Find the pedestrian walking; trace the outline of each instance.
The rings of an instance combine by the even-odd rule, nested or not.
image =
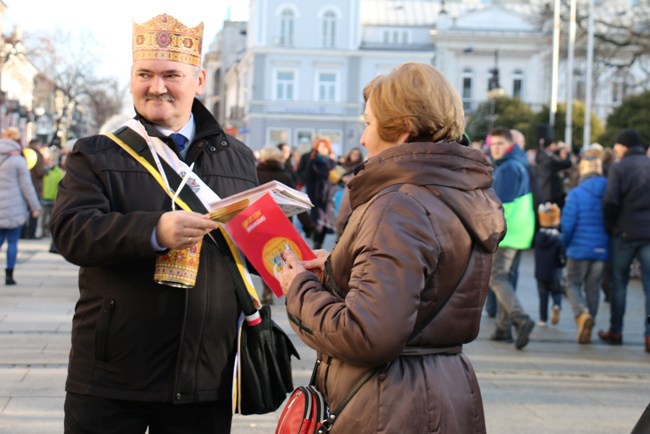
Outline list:
[[[610,325],[608,330],[602,330],[598,333],[600,338],[611,345],[621,345],[623,341],[623,323],[625,311],[627,288],[632,261],[638,256],[641,267],[641,281],[644,288],[646,317],[650,314],[650,224],[650,188],[650,159],[646,154],[647,146],[635,130],[629,129],[619,133],[614,146],[617,162],[610,167],[607,182],[607,186],[603,201],[605,225],[611,235],[612,287],[610,297]],[[650,325],[644,321],[645,335],[645,350],[650,353]]]
[[[578,186],[571,190],[567,197],[561,222],[562,234],[562,241],[567,253],[566,282],[566,291],[567,297],[572,306],[573,312],[577,325],[577,343],[585,344],[591,342],[591,333],[598,311],[600,290],[609,254],[609,236],[605,228],[602,202],[607,183],[606,179],[602,174],[602,160],[593,154],[585,154],[579,164],[580,177]]]
[[[535,225],[535,213],[533,207],[533,199],[530,187],[526,156],[522,149],[514,144],[509,128],[497,127],[490,132],[490,152],[495,165],[494,180],[494,190],[503,204],[507,230],[505,237],[500,243],[493,260],[489,287],[494,291],[498,304],[495,332],[490,336],[493,341],[514,342],[516,349],[523,349],[527,344],[535,323],[526,312],[517,297],[512,283],[518,271],[519,259],[522,250],[530,248],[533,241]],[[513,340],[512,329],[514,324],[516,336]]]
[[[335,232],[335,222],[333,197],[337,189],[336,185],[330,182],[329,177],[330,171],[336,167],[336,159],[332,149],[331,143],[326,138],[315,139],[307,165],[306,172],[306,179],[305,183],[306,191],[314,206],[311,210],[311,217],[315,227],[313,237],[313,249],[321,249],[326,235]]]
[[[17,141],[4,138],[0,140],[0,249],[7,240],[5,279],[5,285],[15,285],[14,272],[16,264],[18,251],[18,244],[22,228],[30,216],[37,218],[41,209],[41,205],[31,180],[29,170],[25,159],[22,155],[22,147]]]

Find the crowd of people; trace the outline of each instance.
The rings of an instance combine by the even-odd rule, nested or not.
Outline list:
[[[551,309],[550,324],[558,324],[563,298],[569,301],[577,329],[577,342],[584,344],[592,342],[592,333],[602,294],[610,307],[610,328],[597,333],[601,340],[612,345],[621,345],[627,286],[633,261],[639,260],[641,281],[646,298],[646,316],[650,314],[650,231],[647,224],[650,218],[650,192],[643,187],[650,177],[650,159],[647,154],[647,146],[635,130],[628,129],[617,135],[613,148],[606,148],[595,142],[576,155],[560,142],[546,141],[537,149],[530,149],[524,154],[525,142],[520,132],[496,127],[488,136],[486,153],[495,165],[495,191],[503,203],[508,230],[494,258],[490,288],[495,297],[486,302],[487,315],[496,318],[496,329],[490,338],[496,341],[513,342],[519,350],[527,344],[535,322],[519,303],[516,293],[520,251],[533,248],[535,257],[535,275],[539,297],[538,327],[546,327],[549,320],[549,300]],[[650,353],[650,327],[644,319],[645,350]],[[511,323],[516,333],[513,339]]]
[[[306,191],[315,207],[298,217],[304,234],[312,240],[316,259],[301,261],[287,249],[278,276],[292,329],[319,357],[312,381],[334,409],[345,399],[349,408],[335,419],[337,433],[424,432],[484,433],[486,429],[480,386],[463,346],[477,338],[484,306],[496,320],[492,340],[527,347],[534,327],[558,323],[564,293],[572,307],[579,343],[589,343],[604,281],[609,280],[610,327],[597,333],[608,344],[621,345],[630,263],[639,257],[648,314],[650,309],[650,201],[647,185],[650,169],[645,144],[633,129],[620,133],[613,148],[613,162],[604,148],[594,145],[578,157],[554,141],[526,152],[522,133],[501,127],[489,131],[487,154],[471,146],[467,137],[462,100],[447,79],[433,66],[408,62],[372,79],[363,89],[365,128],[358,147],[338,159],[329,140],[318,136],[308,151],[297,157],[287,144],[264,147],[257,157],[245,144],[227,134],[198,98],[206,85],[206,71],[201,68],[202,24],[192,28],[164,13],[134,26],[130,91],[136,114],[114,133],[81,138],[65,162],[66,174],[55,189],[37,186],[56,170],[30,172],[18,139],[3,135],[0,151],[0,241],[9,240],[5,283],[13,284],[17,240],[24,226],[29,237],[42,209],[57,248],[64,258],[80,267],[64,408],[65,433],[100,432],[230,432],[233,407],[233,383],[242,313],[237,291],[251,279],[219,228],[204,212],[214,201],[274,179]],[[181,288],[153,279],[157,259],[172,251],[200,250],[195,286]],[[516,289],[522,251],[534,248],[540,308],[537,323],[519,302]],[[373,376],[347,401],[350,388],[369,371]],[[327,234],[338,237],[331,253],[322,249]],[[650,323],[646,326],[645,349],[650,353]],[[261,300],[271,302],[270,291]]]

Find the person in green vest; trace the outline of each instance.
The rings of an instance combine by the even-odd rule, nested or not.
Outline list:
[[[535,323],[526,312],[517,298],[510,276],[515,273],[519,263],[518,258],[522,251],[531,247],[535,229],[535,214],[527,167],[528,163],[524,151],[514,143],[509,129],[498,127],[490,132],[490,151],[495,164],[493,188],[503,205],[507,231],[493,258],[490,282],[490,287],[495,293],[498,304],[498,312],[495,331],[491,337],[494,341],[513,342],[511,328],[514,324],[517,335],[514,340],[515,347],[522,350],[527,344]]]
[[[49,236],[49,226],[52,207],[58,192],[58,185],[64,174],[64,172],[57,160],[57,164],[49,170],[49,172],[43,177],[43,194],[41,202],[42,206],[42,232],[43,236]]]

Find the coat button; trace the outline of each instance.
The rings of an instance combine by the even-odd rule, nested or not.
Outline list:
[[[220,144],[220,145],[225,147],[228,146],[228,142],[224,140],[225,141],[221,141]]]
[[[176,400],[180,400],[182,398],[182,394],[181,393],[177,393],[176,396]]]
[[[217,150],[218,149],[214,146],[212,146],[208,149],[213,152]]]

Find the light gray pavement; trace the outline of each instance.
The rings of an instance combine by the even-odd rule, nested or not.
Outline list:
[[[543,329],[536,327],[531,336],[531,343],[522,351],[518,351],[510,344],[496,343],[488,340],[494,326],[493,320],[483,317],[479,339],[464,348],[474,366],[482,389],[488,432],[497,434],[596,433],[610,434],[629,433],[650,400],[650,355],[643,352],[643,334],[644,298],[638,280],[633,280],[629,288],[623,347],[610,347],[595,340],[592,345],[578,345],[575,341],[575,324],[567,301],[563,307],[560,324]],[[0,281],[0,434],[53,434],[62,432],[64,389],[70,337],[71,320],[77,295],[76,282],[77,268],[56,255],[48,252],[49,240],[20,240],[19,262],[15,270],[16,286],[4,286]],[[314,353],[292,334],[281,302],[273,306],[274,319],[291,335],[303,359],[294,363],[294,384],[306,384],[314,359]],[[531,252],[526,252],[521,265],[518,293],[524,306],[533,317],[537,319],[538,305]],[[234,417],[233,434],[273,433],[278,415],[277,413],[261,416]],[[609,304],[602,304],[594,330],[608,327]],[[6,245],[0,253],[0,262],[4,269]]]

